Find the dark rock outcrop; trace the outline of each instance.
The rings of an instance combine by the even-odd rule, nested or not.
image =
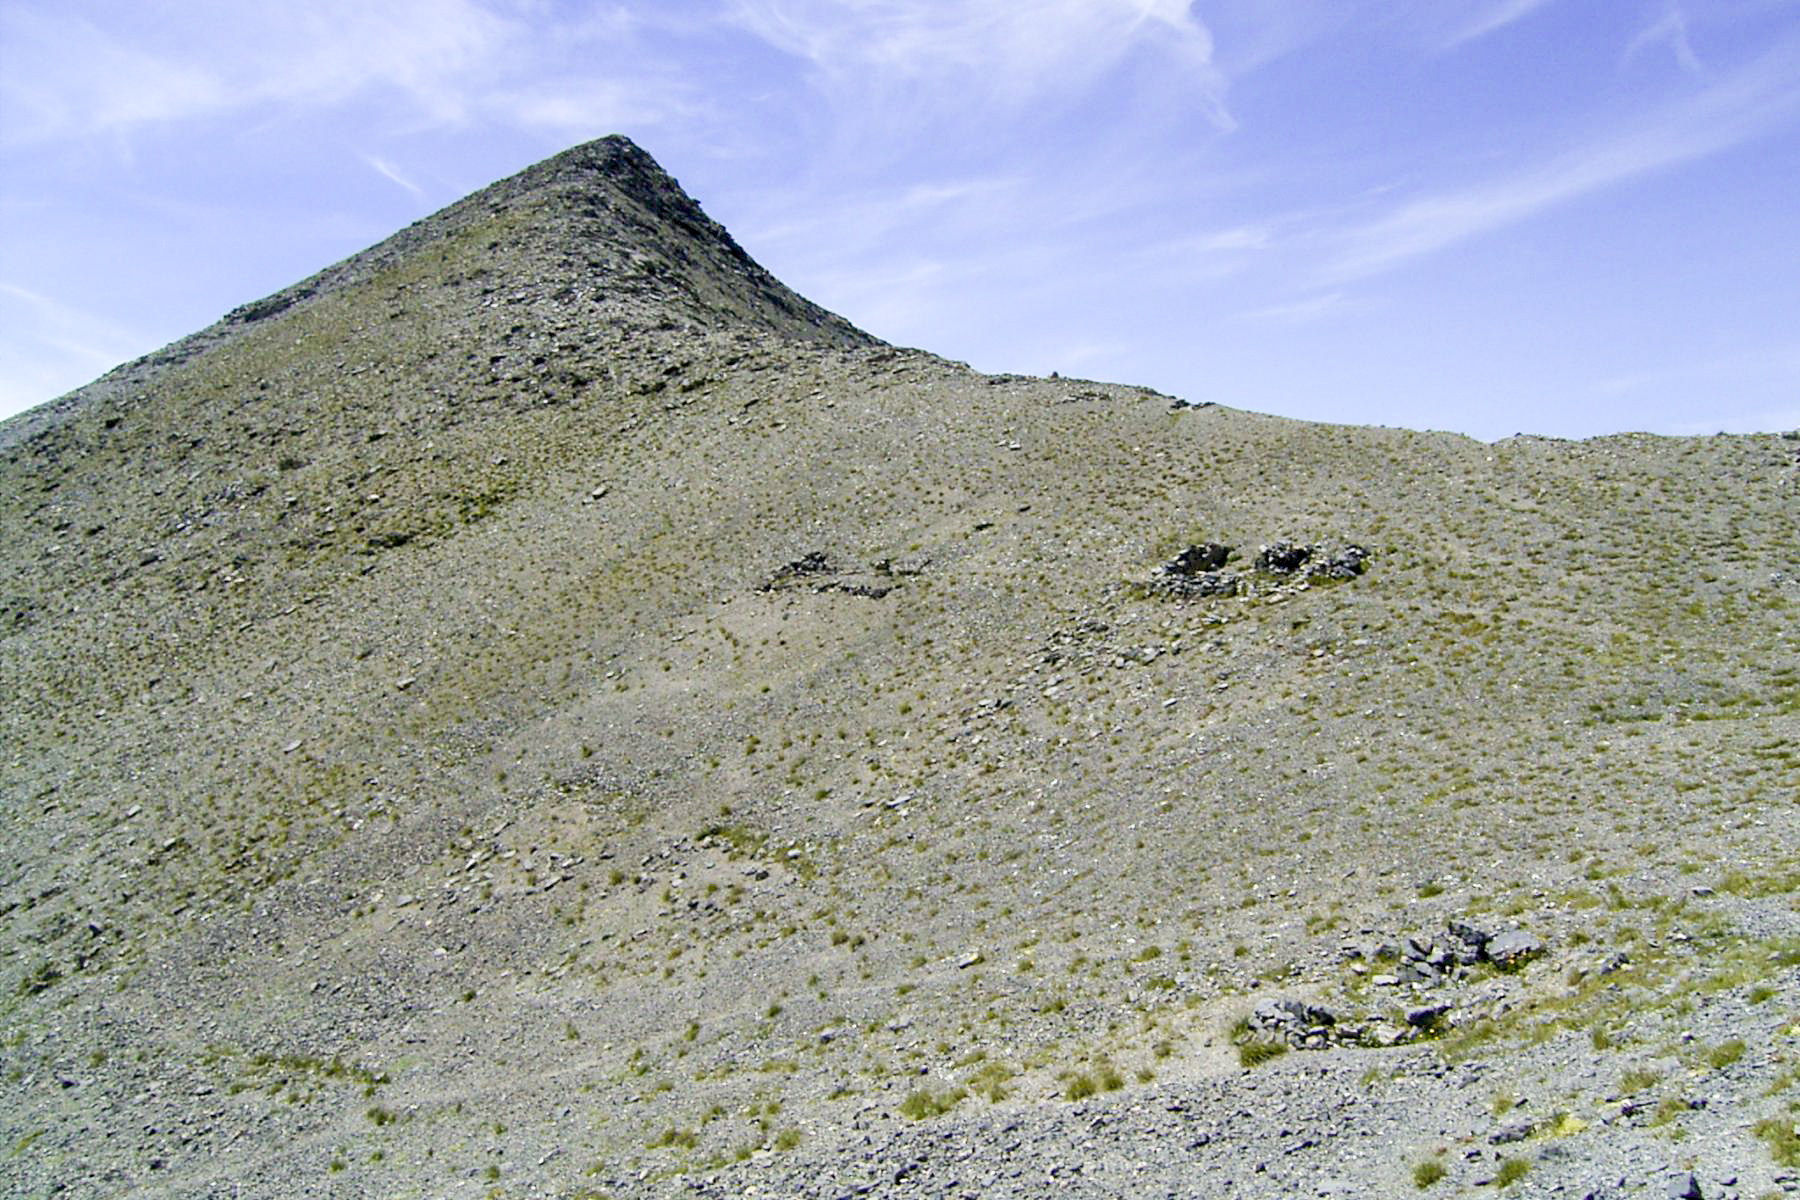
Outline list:
[[[1275,574],[1293,574],[1303,568],[1312,556],[1314,547],[1307,545],[1298,545],[1284,540],[1261,546],[1254,565],[1258,571]]]
[[[1220,570],[1229,559],[1233,548],[1216,542],[1191,544],[1174,558],[1157,569],[1150,584],[1152,591],[1179,598],[1235,595],[1242,584],[1238,575]]]

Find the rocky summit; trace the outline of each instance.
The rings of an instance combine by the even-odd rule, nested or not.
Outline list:
[[[1124,384],[990,374],[874,339],[781,286],[633,144],[613,137],[562,154],[0,428],[0,1193],[24,1197],[1772,1197],[1800,1188],[1800,435],[1501,440],[1296,422]]]

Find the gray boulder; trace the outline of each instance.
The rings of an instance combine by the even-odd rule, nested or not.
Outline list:
[[[1690,1172],[1670,1178],[1665,1194],[1671,1200],[1703,1200],[1703,1193],[1695,1175]]]
[[[1453,954],[1459,964],[1470,965],[1482,961],[1486,954],[1486,949],[1493,936],[1462,919],[1452,919],[1447,926]]]
[[[1514,929],[1495,936],[1487,943],[1486,952],[1490,961],[1503,968],[1517,967],[1543,954],[1546,948],[1544,942],[1536,936],[1523,930]]]
[[[1315,564],[1312,570],[1313,574],[1335,579],[1349,579],[1362,574],[1364,563],[1369,556],[1367,550],[1358,545],[1352,544],[1332,553],[1323,563]]]
[[[1225,565],[1231,553],[1231,547],[1219,543],[1207,542],[1190,545],[1161,569],[1164,574],[1191,576],[1217,570]]]

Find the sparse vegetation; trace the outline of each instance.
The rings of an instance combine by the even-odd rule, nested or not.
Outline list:
[[[0,884],[9,1166],[33,1195],[90,1166],[102,1190],[184,1189],[218,1152],[259,1154],[273,1131],[366,1192],[456,1177],[513,1196],[583,1170],[595,1196],[809,1171],[858,1121],[1075,1122],[1059,1097],[1126,1123],[1216,1085],[1251,1113],[1328,1062],[1412,1117],[1453,1095],[1533,1132],[1519,1146],[1576,1159],[1634,1125],[1662,1141],[1708,1138],[1718,1110],[1687,1107],[1729,1086],[1777,1163],[1795,1165],[1792,936],[1800,858],[1783,837],[1800,766],[1795,742],[1793,443],[1771,436],[1498,441],[1286,422],[1098,383],[994,377],[865,340],[775,290],[693,219],[667,227],[663,184],[621,190],[585,175],[490,193],[273,307],[120,373],[0,453],[10,872]],[[1282,539],[1371,550],[1365,573],[1335,582],[1251,569],[1259,545]],[[1229,542],[1242,591],[1177,599],[1143,583],[1176,553]],[[1369,1160],[1382,1188],[1428,1187],[1487,1165],[1391,1138]],[[1450,918],[1542,939],[1516,970],[1446,954]],[[1284,1031],[1226,1022],[1269,999],[1326,1007]],[[41,1121],[50,1095],[133,1101],[82,1123]],[[1210,1167],[1270,1130],[1254,1120],[1181,1152]],[[1532,1169],[1524,1156],[1498,1167],[1501,1188]]]
[[[1281,1056],[1287,1052],[1287,1045],[1276,1042],[1255,1041],[1245,1043],[1238,1048],[1238,1056],[1241,1067],[1252,1068],[1261,1065]]]
[[[1504,1188],[1523,1180],[1532,1167],[1529,1159],[1513,1157],[1502,1160],[1492,1182],[1497,1186]]]
[[[1787,1117],[1772,1117],[1759,1120],[1754,1127],[1755,1135],[1765,1142],[1774,1161],[1785,1167],[1800,1167],[1800,1120],[1792,1119],[1792,1113]]]
[[[962,1087],[935,1092],[922,1088],[912,1091],[901,1104],[899,1110],[903,1116],[915,1121],[923,1120],[941,1115],[950,1111],[968,1095]]]

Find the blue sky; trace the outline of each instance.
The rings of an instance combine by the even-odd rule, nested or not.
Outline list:
[[[581,140],[617,131],[635,138],[780,278],[877,335],[1000,371],[1078,375],[1151,385],[1180,396],[1311,419],[1457,430],[1479,436],[1790,429],[1800,420],[1800,0],[632,0],[602,5],[533,0],[329,0],[270,6],[234,0],[0,0],[0,416],[40,403],[361,248],[472,190]]]

